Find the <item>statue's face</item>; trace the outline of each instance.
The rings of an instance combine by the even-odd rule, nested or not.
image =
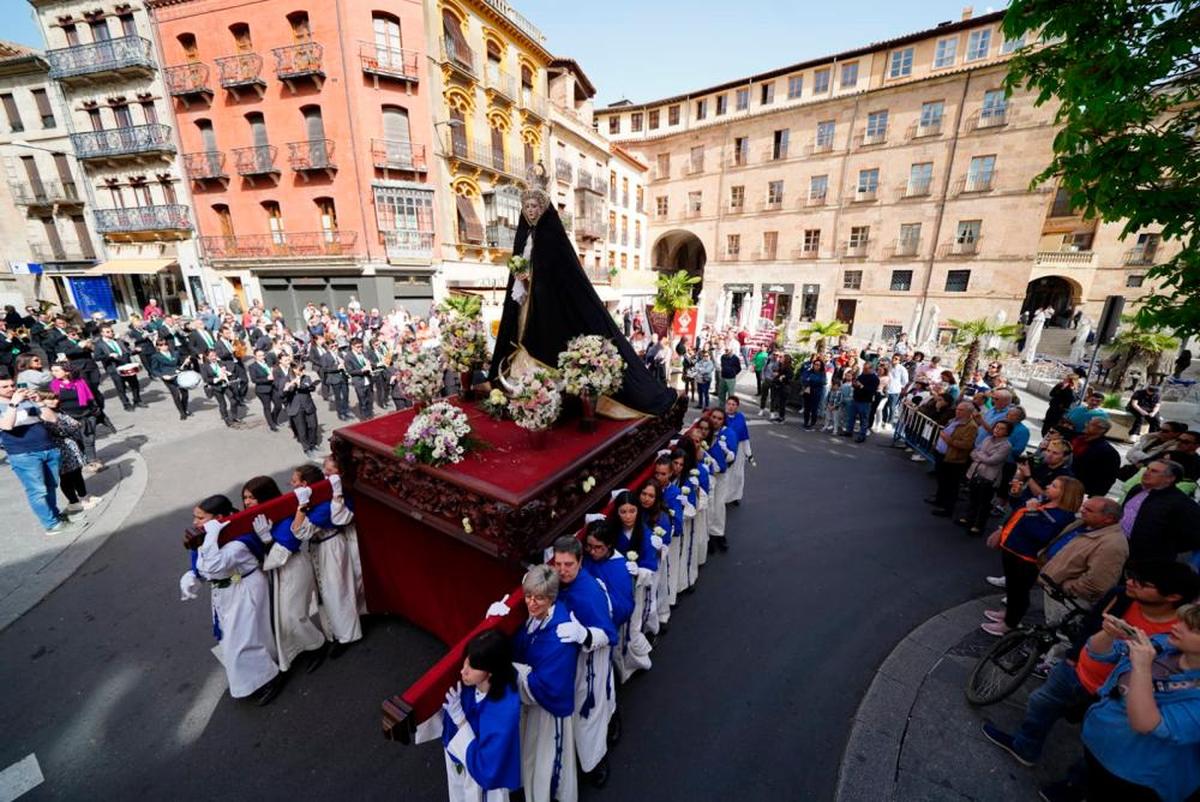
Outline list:
[[[523,213],[529,225],[532,226],[536,225],[545,211],[547,206],[547,200],[539,195],[529,195],[523,202],[522,207]]]

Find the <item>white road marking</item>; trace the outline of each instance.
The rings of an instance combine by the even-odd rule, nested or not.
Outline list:
[[[44,782],[44,778],[35,754],[31,754],[0,772],[0,802],[12,802]]]
[[[226,676],[223,671],[214,669],[209,671],[208,675],[176,729],[175,736],[176,743],[181,746],[188,746],[197,741],[204,732],[212,716],[223,697],[227,687]]]

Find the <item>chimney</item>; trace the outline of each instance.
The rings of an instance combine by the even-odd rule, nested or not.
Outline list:
[[[973,6],[966,6],[962,8],[961,19],[962,21],[966,21],[971,19],[973,15]]]

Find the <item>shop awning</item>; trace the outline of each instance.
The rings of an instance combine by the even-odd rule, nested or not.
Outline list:
[[[147,275],[159,273],[177,264],[174,259],[118,259],[102,263],[86,271],[91,274],[117,275],[122,274],[140,274]]]

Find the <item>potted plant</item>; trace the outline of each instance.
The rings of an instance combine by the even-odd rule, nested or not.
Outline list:
[[[657,279],[655,302],[647,308],[647,318],[650,329],[659,337],[667,335],[676,312],[694,306],[694,287],[701,282],[701,277],[691,275],[685,269],[673,273],[660,273]]]
[[[846,325],[840,321],[827,322],[811,321],[797,331],[796,338],[798,343],[806,345],[816,339],[814,351],[819,354],[825,352],[828,338],[836,338],[846,333]]]
[[[1015,324],[1004,324],[988,318],[969,320],[949,320],[950,325],[955,328],[954,344],[959,345],[967,344],[967,351],[959,371],[959,376],[968,381],[972,373],[977,367],[983,343],[992,337],[1009,340],[1014,339],[1019,335],[1020,327]]]
[[[598,335],[580,335],[569,341],[565,350],[558,355],[558,367],[562,377],[565,392],[579,397],[583,408],[580,429],[588,433],[596,428],[595,405],[600,396],[610,394],[618,390],[623,382],[625,364],[616,347],[611,341]]]

